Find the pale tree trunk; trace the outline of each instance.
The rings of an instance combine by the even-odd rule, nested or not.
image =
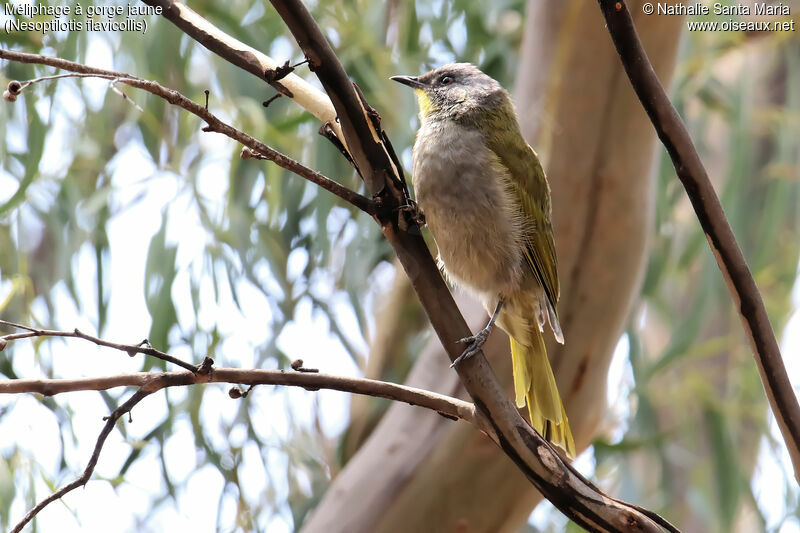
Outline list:
[[[627,82],[596,3],[583,0],[552,2],[530,0],[515,99],[525,135],[541,155],[553,189],[554,219],[562,292],[559,309],[567,342],[564,347],[548,346],[579,450],[587,447],[604,416],[607,368],[642,277],[654,195],[653,165],[656,143],[654,132]],[[482,434],[466,424],[453,422],[421,409],[395,404],[337,477],[302,529],[305,533],[444,531],[483,532],[512,532],[520,529],[540,496],[504,454]],[[667,85],[673,69],[683,20],[679,17],[638,16],[636,21],[651,59],[663,82]],[[463,392],[436,339],[431,341],[414,366],[406,384],[463,397]],[[497,374],[510,384],[511,372],[507,338],[500,331],[492,335],[485,351]],[[481,326],[487,317],[475,302],[459,295],[458,302],[474,330]],[[631,12],[641,13],[640,4],[634,1]],[[393,324],[381,323],[379,328],[393,328]],[[408,283],[402,274],[395,283]]]

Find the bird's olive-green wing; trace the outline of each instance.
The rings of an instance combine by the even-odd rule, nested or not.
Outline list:
[[[555,312],[560,290],[557,271],[557,262],[550,217],[551,207],[549,186],[537,155],[524,140],[519,132],[503,128],[497,128],[486,134],[487,144],[510,174],[511,187],[522,211],[527,228],[528,246],[526,252],[526,257],[534,273],[544,289],[553,311]]]

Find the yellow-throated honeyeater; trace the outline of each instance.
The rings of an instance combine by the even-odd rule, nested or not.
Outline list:
[[[485,342],[494,321],[510,335],[516,402],[520,408],[527,403],[532,426],[571,457],[575,455],[574,442],[545,348],[544,327],[549,324],[557,341],[564,343],[556,308],[559,296],[557,265],[551,221],[550,189],[538,157],[522,136],[514,108],[508,93],[499,83],[471,64],[460,63],[443,66],[418,77],[396,76],[391,79],[414,88],[419,106],[420,126],[413,149],[413,183],[416,197],[438,248],[440,264],[448,279],[475,294],[493,316],[486,328],[468,340],[470,344],[461,357],[471,355]]]

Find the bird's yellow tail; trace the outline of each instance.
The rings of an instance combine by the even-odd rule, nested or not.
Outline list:
[[[532,427],[553,444],[563,449],[571,459],[576,455],[573,437],[547,354],[542,334],[535,325],[531,332],[531,346],[523,345],[511,338],[511,349],[516,400],[517,407],[521,407],[527,403]]]

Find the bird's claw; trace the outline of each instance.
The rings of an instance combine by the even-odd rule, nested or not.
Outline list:
[[[426,226],[426,220],[425,215],[419,206],[417,202],[409,198],[408,198],[406,204],[398,207],[399,211],[407,214],[417,225],[422,226]]]
[[[470,357],[480,351],[488,338],[491,331],[491,327],[487,327],[478,332],[477,334],[460,339],[455,343],[460,344],[467,344],[467,346],[460,356],[458,357],[451,363],[450,368],[452,368],[461,361]]]

